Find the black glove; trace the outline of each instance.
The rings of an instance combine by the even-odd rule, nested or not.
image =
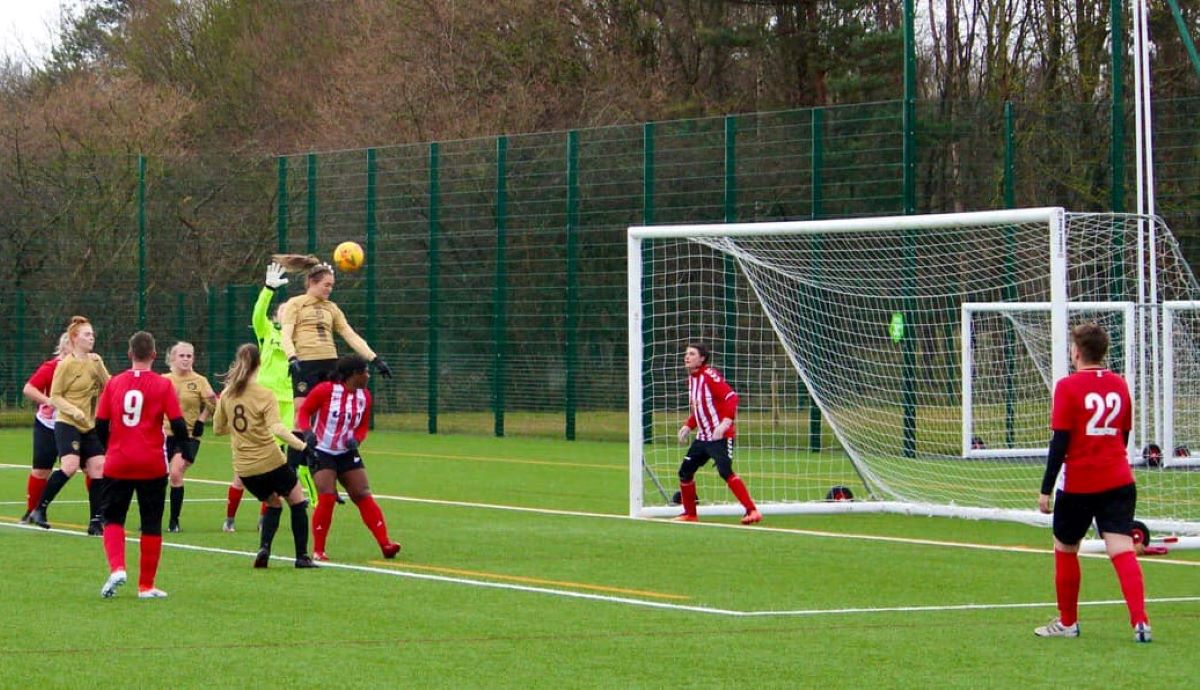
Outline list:
[[[347,451],[357,455],[359,451],[359,443],[355,437],[351,436],[351,437],[347,439],[345,443]]]
[[[303,432],[302,437],[305,443],[305,452],[311,452],[315,450],[317,445],[317,437],[313,431],[310,430]]]
[[[300,380],[302,373],[300,362],[297,357],[294,356],[289,358],[288,362],[289,364],[289,370],[293,379]]]
[[[392,378],[392,371],[385,361],[380,357],[376,357],[372,362],[378,373],[386,378]]]
[[[191,433],[191,438],[200,438],[203,434],[205,426],[204,422],[198,419],[194,424]]]

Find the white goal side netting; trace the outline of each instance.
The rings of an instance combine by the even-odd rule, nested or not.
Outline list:
[[[1075,214],[1054,208],[1012,211],[831,221],[630,228],[630,512],[636,515],[670,515],[682,454],[676,432],[689,413],[682,354],[689,339],[704,339],[714,351],[712,362],[740,394],[734,467],[765,512],[800,512],[831,507],[825,499],[835,485],[852,489],[855,508],[920,506],[918,511],[1032,519],[1048,440],[1049,403],[1056,371],[1066,372],[1066,326],[1087,319],[1105,324],[1113,340],[1109,365],[1134,381],[1135,427],[1130,454],[1139,484],[1139,518],[1173,531],[1196,531],[1200,524],[1200,477],[1188,452],[1200,452],[1200,315],[1200,288],[1162,220],[1123,214]],[[734,514],[741,510],[714,470],[707,468],[696,475],[702,513]],[[1162,450],[1163,458],[1144,465],[1142,449],[1153,443]],[[1060,305],[1061,334],[1056,331],[1053,305]]]

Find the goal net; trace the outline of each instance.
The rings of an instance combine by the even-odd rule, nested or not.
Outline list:
[[[630,515],[651,517],[678,514],[674,501],[683,453],[675,434],[689,412],[682,354],[689,340],[704,339],[713,351],[711,364],[723,372],[740,397],[733,465],[764,513],[877,510],[1045,521],[1032,510],[1043,471],[1052,383],[1068,372],[1067,341],[1070,324],[1089,319],[1105,324],[1113,340],[1109,366],[1129,376],[1136,409],[1130,456],[1139,484],[1139,517],[1156,529],[1190,533],[1200,529],[1200,478],[1187,451],[1200,448],[1200,305],[1200,289],[1168,228],[1157,218],[1123,214],[1081,214],[1042,208],[959,214],[744,224],[636,227],[629,229]],[[711,467],[696,475],[701,514],[739,514],[742,509]],[[828,501],[833,487],[848,487],[855,501]],[[1161,449],[1161,460],[1142,452],[1152,444]]]

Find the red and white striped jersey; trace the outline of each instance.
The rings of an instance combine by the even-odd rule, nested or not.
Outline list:
[[[56,357],[42,363],[30,378],[27,383],[45,395],[49,395],[54,372],[60,360]],[[53,429],[56,421],[56,411],[53,405],[39,404],[36,414],[37,421],[49,429]]]
[[[696,439],[702,441],[712,441],[714,429],[723,418],[735,419],[739,400],[737,393],[730,386],[718,370],[702,364],[695,372],[688,375],[689,399],[691,414],[686,423],[688,427],[697,430]],[[731,425],[724,435],[723,439],[733,439],[735,435],[735,425]]]
[[[360,444],[367,435],[369,415],[372,401],[370,392],[365,388],[349,392],[342,383],[326,381],[311,389],[298,413],[300,431],[312,430],[317,435],[317,448],[324,452],[337,455],[347,452],[347,440],[352,437]],[[311,421],[315,414],[315,424]]]

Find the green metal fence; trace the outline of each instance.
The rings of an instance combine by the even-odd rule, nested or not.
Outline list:
[[[9,181],[0,192],[6,294],[0,312],[11,328],[0,344],[0,403],[16,406],[24,379],[50,350],[71,314],[85,314],[96,323],[99,350],[115,369],[123,364],[126,337],[136,328],[148,328],[166,344],[182,338],[196,343],[199,369],[210,374],[225,368],[238,344],[252,340],[250,313],[270,252],[283,251],[327,255],[339,241],[356,240],[367,249],[367,267],[356,274],[339,274],[333,299],[397,374],[391,381],[374,380],[378,410],[391,425],[406,429],[595,438],[622,433],[626,406],[625,228],[631,224],[805,219],[1055,205],[1081,210],[1132,209],[1132,142],[1124,127],[1113,128],[1110,105],[1063,105],[1044,113],[1016,103],[917,103],[912,109],[916,136],[906,144],[904,102],[891,102],[255,159],[228,157],[163,158],[83,155],[6,165]],[[1190,255],[1196,257],[1200,214],[1200,98],[1156,103],[1157,203]],[[296,278],[282,293],[294,295],[302,288]],[[821,426],[813,410],[813,446]],[[1129,168],[1113,176],[1113,159]]]

